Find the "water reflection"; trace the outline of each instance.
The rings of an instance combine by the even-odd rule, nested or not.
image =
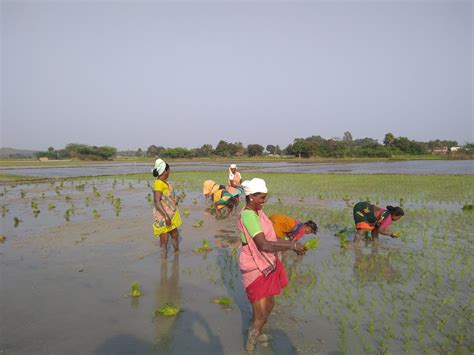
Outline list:
[[[363,174],[395,174],[474,174],[474,162],[469,160],[458,161],[452,160],[442,160],[438,161],[428,160],[422,161],[391,161],[385,162],[351,163],[281,162],[246,162],[239,165],[242,171],[279,172],[322,173]],[[0,173],[7,174],[27,176],[56,177],[71,177],[128,174],[134,173],[139,174],[145,173],[149,175],[150,164],[125,163],[121,164],[106,164],[102,163],[94,165],[66,166],[55,166],[45,167],[41,166],[19,167],[0,167]],[[186,163],[173,163],[173,171],[220,171],[229,165],[226,164],[207,164],[190,161]]]
[[[364,247],[358,244],[354,244],[355,261],[354,268],[354,274],[357,280],[362,283],[366,283],[378,281],[392,281],[396,280],[400,277],[400,273],[393,265],[393,253],[391,250],[386,254],[381,253],[379,249],[379,241],[367,242]]]
[[[172,264],[170,277],[168,274],[168,262],[164,261],[161,263],[159,287],[155,290],[156,306],[156,310],[160,309],[168,303],[171,303],[175,306],[181,307],[181,290],[179,282],[179,255],[175,255]],[[169,353],[173,343],[177,319],[179,316],[164,317],[166,316],[157,315],[154,321],[156,332],[155,338],[157,343],[157,347],[160,352]]]

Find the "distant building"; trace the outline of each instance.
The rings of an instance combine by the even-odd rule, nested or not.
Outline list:
[[[463,149],[459,146],[454,146],[450,148],[451,153],[452,152],[455,152],[461,149]]]
[[[448,154],[449,149],[448,148],[447,146],[442,146],[444,147],[433,147],[431,150],[432,153],[435,154]]]

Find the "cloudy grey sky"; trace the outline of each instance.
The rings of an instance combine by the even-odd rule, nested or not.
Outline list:
[[[473,140],[473,0],[391,1],[235,1],[231,2],[189,1],[43,1],[1,0],[1,146],[28,149],[62,148],[68,143],[115,146],[120,149],[145,149],[152,144],[168,147],[197,147],[210,142],[214,147],[220,139],[233,142],[288,145],[294,138],[320,135],[326,138],[339,137],[349,130],[355,138],[371,137],[381,140],[387,132],[417,140],[454,139],[462,143]]]

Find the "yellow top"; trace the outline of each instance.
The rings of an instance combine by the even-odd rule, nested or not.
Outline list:
[[[171,192],[169,185],[165,182],[161,180],[157,179],[154,182],[153,187],[154,191],[159,191],[168,196],[170,196]]]

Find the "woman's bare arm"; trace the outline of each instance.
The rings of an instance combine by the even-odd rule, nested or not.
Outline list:
[[[299,254],[304,254],[306,250],[302,244],[296,242],[283,240],[273,241],[268,241],[265,237],[264,233],[262,232],[254,236],[253,239],[259,250],[265,252],[276,252],[280,251],[293,250]]]

